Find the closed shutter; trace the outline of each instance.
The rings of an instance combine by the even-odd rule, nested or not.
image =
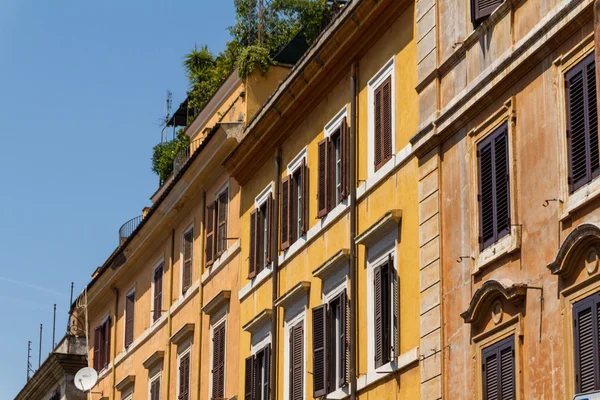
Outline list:
[[[288,175],[282,180],[281,193],[281,210],[280,231],[281,251],[285,250],[289,247],[290,243],[290,223],[291,225],[290,216],[290,197],[291,182],[292,180],[290,175]]]
[[[216,201],[207,206],[206,215],[206,241],[205,248],[206,262],[206,266],[210,266],[214,262],[215,254],[214,255],[215,231],[214,227],[215,221],[215,213]]]
[[[342,121],[341,128],[340,136],[341,154],[341,190],[340,197],[343,198],[347,197],[349,194],[349,147],[348,126],[346,117],[344,117]]]
[[[251,279],[256,275],[257,257],[258,259],[257,248],[258,241],[257,230],[257,216],[258,214],[256,210],[253,210],[250,215],[250,232],[249,255],[249,269],[248,278]]]
[[[226,190],[220,194],[218,198],[218,219],[217,242],[217,256],[220,256],[227,248],[227,227],[228,205],[228,191]]]
[[[474,23],[479,23],[488,17],[497,8],[502,4],[504,0],[471,0],[472,14]]]
[[[392,92],[391,77],[389,77],[375,90],[374,95],[374,143],[375,141],[374,156],[375,170],[377,170],[387,162],[393,156],[392,141]]]
[[[319,142],[318,147],[318,204],[317,217],[322,218],[327,215],[329,208],[329,153],[329,138],[325,138],[323,141]]]
[[[576,387],[578,393],[582,393],[595,390],[600,390],[600,375],[599,358],[600,348],[599,344],[600,336],[599,332],[600,316],[600,295],[598,293],[578,302],[573,306],[575,359]]]
[[[254,370],[255,362],[255,356],[251,356],[245,359],[245,387],[244,400],[253,400],[255,399],[254,395],[255,391],[254,385],[255,379],[255,374]]]
[[[375,368],[384,364],[384,359],[383,344],[384,340],[383,335],[383,312],[382,283],[382,268],[378,267],[374,271],[374,346]]]
[[[327,335],[327,305],[323,305],[313,308],[312,312],[313,332],[313,397],[317,398],[328,394],[328,368],[329,370],[327,347],[328,340]]]
[[[298,210],[300,217],[300,232],[298,233],[298,237],[303,236],[307,232],[308,228],[308,168],[306,164],[306,160],[303,158],[300,173],[300,186],[301,194],[300,192],[301,199],[300,206],[301,204],[300,210]]]
[[[382,88],[380,85],[374,92],[374,160],[375,170],[378,170],[383,164],[383,146],[382,115]]]
[[[225,360],[225,326],[224,324],[213,330],[213,368],[212,373],[213,377],[212,386],[212,398],[224,398]]]
[[[150,392],[150,396],[151,400],[160,400],[160,379],[156,379],[156,380],[152,382]]]
[[[375,269],[374,274],[374,300],[375,308],[374,312],[375,324],[375,366],[378,367],[383,365],[390,361],[391,349],[391,311],[392,302],[390,294],[391,288],[391,276],[393,269],[393,257],[390,255],[385,263]]]
[[[266,258],[264,262],[266,264],[271,263],[272,259],[272,226],[273,204],[273,199],[271,195],[268,195],[266,203],[266,214],[264,222],[266,225],[266,231],[267,233],[266,238],[267,242],[266,249]]]
[[[153,315],[153,321],[157,321],[161,317],[162,309],[162,293],[163,271],[163,266],[162,264],[154,271],[154,297],[153,308],[154,306]]]
[[[135,292],[126,297],[126,316],[125,339],[125,348],[129,347],[133,341],[134,333],[134,321],[135,299]]]
[[[182,290],[184,294],[190,287],[192,279],[192,268],[193,246],[193,229],[184,234],[183,266],[182,281]]]
[[[263,358],[264,362],[264,375],[263,390],[264,396],[262,400],[269,400],[270,396],[270,366],[271,348],[270,344],[263,350],[264,354]]]
[[[101,352],[100,346],[101,340],[101,332],[102,326],[98,327],[94,330],[94,351],[93,366],[96,371],[100,371],[101,367],[101,362],[100,358]]]
[[[103,340],[102,347],[102,363],[100,367],[103,368],[108,366],[110,359],[110,331],[111,321],[110,316],[103,325],[101,329],[102,329],[102,342]]]
[[[339,361],[340,375],[340,379],[337,386],[341,387],[348,382],[348,372],[347,363],[349,363],[349,348],[348,344],[349,336],[348,326],[349,320],[348,316],[349,308],[346,290],[344,290],[340,296],[340,335],[339,339],[340,353],[341,356]]]
[[[596,80],[594,54],[593,52],[566,74],[565,78],[567,105],[567,135],[569,155],[569,184],[571,193],[589,182],[600,173],[598,146],[598,120],[596,90]]]
[[[290,360],[290,400],[303,400],[303,339],[304,335],[302,322],[300,322],[291,329],[290,336],[290,351],[291,355]]]
[[[190,358],[189,353],[180,358],[179,375],[179,393],[178,400],[189,400],[189,390],[190,368]]]
[[[510,233],[510,205],[509,172],[509,167],[508,163],[509,159],[507,127],[505,126],[500,129],[494,139],[494,172],[495,194],[496,236],[496,241]]]
[[[482,357],[483,396],[484,400],[516,400],[515,366],[514,343],[514,337],[512,336],[483,350]]]

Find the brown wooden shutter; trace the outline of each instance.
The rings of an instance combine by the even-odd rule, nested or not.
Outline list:
[[[217,256],[220,256],[227,248],[227,233],[228,199],[228,190],[226,190],[220,194],[218,198],[218,221],[217,238],[218,236],[217,245]]]
[[[125,348],[129,347],[133,341],[134,333],[134,321],[135,299],[135,292],[126,297],[126,316],[125,339]]]
[[[502,4],[504,0],[471,0],[472,14],[472,18],[474,23],[478,24],[484,20],[488,17]]]
[[[150,396],[151,400],[160,400],[160,379],[157,379],[152,382],[150,392]]]
[[[326,138],[318,144],[318,204],[317,217],[322,218],[327,215],[329,208],[329,173],[329,138]]]
[[[478,196],[480,220],[480,234],[479,241],[481,250],[487,247],[494,242],[494,186],[492,166],[492,145],[491,141],[485,140],[478,145],[477,155],[478,159],[480,191]]]
[[[329,367],[328,363],[327,340],[327,305],[325,304],[312,309],[313,335],[313,397],[317,398],[328,394],[328,371]]]
[[[304,334],[302,321],[291,328],[290,337],[290,351],[291,355],[290,360],[290,400],[303,400],[303,373],[304,369],[303,362],[304,364],[303,355],[303,340]]]
[[[391,309],[390,313],[391,333],[390,343],[391,345],[391,352],[392,360],[400,356],[399,324],[399,279],[398,274],[394,266],[394,257],[390,254],[388,261],[388,267],[389,281],[391,284]]]
[[[102,359],[102,363],[101,368],[107,367],[109,363],[110,359],[110,331],[111,321],[110,316],[103,325],[102,328],[103,332],[102,333],[102,338],[103,342],[101,347],[103,352]]]
[[[266,252],[267,252],[266,256],[265,265],[271,263],[272,259],[272,228],[273,206],[273,196],[269,195],[266,202],[266,214],[264,223],[267,224],[267,241]]]
[[[245,387],[244,400],[254,400],[255,398],[254,393],[255,395],[255,374],[254,370],[255,364],[255,356],[251,356],[245,359]]]
[[[264,371],[265,379],[263,383],[263,387],[265,395],[263,400],[269,400],[270,396],[270,360],[271,346],[270,344],[263,350],[264,354],[263,358],[264,360]]]
[[[213,368],[212,373],[213,377],[212,386],[212,398],[223,398],[224,396],[225,363],[225,325],[223,324],[214,330],[213,335]]]
[[[589,297],[574,304],[573,308],[574,330],[575,384],[577,393],[583,393],[600,389],[600,362],[599,358],[600,354],[600,335],[599,331],[600,315],[600,292]]]
[[[346,117],[344,117],[341,126],[340,138],[341,154],[341,196],[339,197],[344,198],[349,195],[349,143],[348,126]]]
[[[102,326],[95,328],[94,333],[94,350],[93,367],[96,371],[100,371],[101,369],[101,359],[100,361],[101,353],[101,348],[100,350],[101,342],[101,330]]]
[[[257,260],[258,256],[257,251],[258,244],[257,225],[257,217],[258,213],[256,209],[250,213],[250,232],[249,255],[249,269],[248,278],[251,279],[256,275]]]
[[[391,159],[394,153],[394,149],[392,147],[392,90],[391,77],[388,77],[382,84],[382,100],[382,110],[381,122],[382,126],[381,130],[382,138],[382,165]]]
[[[179,393],[178,400],[189,400],[189,390],[190,368],[190,358],[189,353],[180,358],[179,375]]]
[[[374,271],[374,340],[374,346],[375,366],[376,368],[384,364],[384,348],[383,316],[384,310],[382,287],[382,267],[377,267]]]
[[[505,125],[495,132],[494,143],[494,175],[495,207],[495,218],[496,224],[495,233],[496,241],[510,233],[511,220],[510,219],[510,203],[509,170],[509,162],[508,137],[507,126]]]
[[[163,271],[163,263],[154,271],[154,295],[153,308],[154,306],[153,315],[153,321],[157,321],[161,317],[162,311],[162,293]]]
[[[301,209],[297,211],[300,213],[300,232],[298,233],[298,237],[302,236],[307,233],[308,227],[308,194],[309,190],[308,185],[308,169],[305,158],[302,161],[300,172],[301,203]]]
[[[511,336],[483,350],[482,357],[483,396],[484,400],[516,400],[515,371],[514,336]]]
[[[183,261],[182,284],[182,292],[184,293],[190,288],[192,281],[192,269],[193,247],[193,229],[184,234],[183,238],[184,242]]]
[[[376,172],[383,164],[383,135],[382,112],[383,105],[382,104],[382,86],[380,86],[374,90],[374,163]]]
[[[348,366],[350,354],[349,353],[349,347],[348,343],[349,337],[349,330],[348,328],[349,320],[348,316],[349,308],[346,289],[340,295],[340,336],[339,340],[340,352],[341,357],[339,361],[340,371],[340,378],[338,384],[339,387],[343,387],[348,381]]]
[[[206,242],[205,246],[206,264],[207,267],[211,265],[214,261],[214,229],[215,213],[215,209],[216,203],[212,203],[207,206],[206,215]]]
[[[290,175],[288,175],[282,180],[281,193],[281,206],[280,227],[280,231],[281,251],[285,250],[289,247],[290,243],[290,223],[291,225],[290,216],[290,192],[292,180]]]

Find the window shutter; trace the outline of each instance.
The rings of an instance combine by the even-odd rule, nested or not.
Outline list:
[[[350,356],[348,343],[349,337],[349,331],[348,327],[349,321],[349,308],[346,290],[344,290],[340,296],[340,333],[339,344],[341,357],[339,361],[340,369],[340,379],[337,386],[341,387],[348,382],[348,374],[349,370],[348,365]]]
[[[256,275],[256,267],[258,255],[257,253],[258,249],[257,222],[257,210],[253,210],[250,215],[250,233],[249,256],[249,269],[248,278],[251,279]]]
[[[267,252],[266,257],[265,264],[269,264],[272,260],[272,226],[273,204],[273,200],[272,196],[268,196],[266,203],[266,217],[264,223],[267,224],[267,247],[266,245]]]
[[[509,175],[509,159],[507,126],[505,124],[497,133],[494,139],[494,171],[495,199],[496,233],[496,240],[497,240],[510,233],[510,198]]]
[[[178,400],[188,400],[189,398],[189,367],[190,358],[188,353],[181,358],[180,361],[179,374],[180,372],[179,381],[179,393]]]
[[[472,14],[474,23],[479,23],[491,15],[493,11],[497,8],[502,4],[504,0],[471,0]]]
[[[101,369],[101,364],[100,357],[101,351],[100,347],[101,339],[101,330],[102,326],[95,328],[94,335],[94,350],[93,367],[96,371],[100,371]]]
[[[312,312],[313,322],[313,397],[317,398],[326,395],[328,392],[328,369],[330,366],[328,365],[327,340],[327,306],[326,304],[313,308]]]
[[[485,400],[516,400],[516,395],[514,349],[514,336],[511,336],[506,339],[483,350],[482,355],[483,396]]]
[[[514,357],[514,352],[512,344],[500,349],[500,376],[501,384],[500,391],[502,400],[515,400],[516,396],[515,389],[515,380]]]
[[[245,359],[245,389],[244,400],[254,400],[254,394],[255,390],[254,388],[255,376],[254,369],[255,357],[251,356]]]
[[[228,199],[228,190],[226,190],[220,194],[218,198],[218,227],[217,234],[218,238],[217,243],[217,256],[220,256],[227,248],[227,221]]]
[[[264,352],[264,357],[263,355],[264,363],[264,371],[265,379],[263,383],[264,387],[264,391],[263,392],[265,395],[263,399],[264,400],[269,400],[270,396],[270,356],[271,346],[270,344],[263,350]]]
[[[298,233],[298,237],[302,236],[307,232],[308,228],[308,200],[308,169],[305,158],[303,159],[300,171],[301,205],[301,209],[297,211],[300,213],[300,232]]]
[[[393,157],[394,150],[392,147],[392,99],[391,95],[392,91],[391,76],[382,84],[382,114],[381,119],[382,126],[381,130],[382,134],[382,165]]]
[[[292,393],[290,400],[303,400],[303,362],[304,364],[303,355],[303,339],[304,335],[302,322],[295,325],[292,331],[292,336],[293,358],[291,359],[292,367],[292,374],[291,387]]]
[[[213,365],[212,398],[224,398],[224,388],[225,356],[225,325],[223,324],[213,331]]]
[[[318,202],[317,218],[323,218],[328,213],[329,203],[329,151],[329,138],[326,138],[318,144]]]
[[[134,331],[134,321],[135,299],[135,293],[127,296],[126,299],[126,317],[125,340],[125,348],[129,347],[133,341]]]
[[[392,302],[390,315],[391,321],[391,355],[393,360],[400,356],[399,325],[399,278],[393,262],[394,260],[392,255],[390,254],[388,261],[388,267],[389,281],[391,284],[391,294],[392,292],[391,301]]]
[[[207,206],[206,217],[206,241],[205,246],[206,262],[206,266],[210,266],[214,261],[214,245],[215,237],[214,231],[215,211],[216,203],[213,202]]]
[[[497,355],[495,352],[485,357],[483,370],[484,372],[483,376],[484,384],[484,400],[499,400],[500,398],[498,395],[498,372],[497,359]]]
[[[110,357],[110,331],[111,321],[110,316],[102,326],[103,334],[103,346],[101,346],[103,351],[101,368],[107,367],[109,363]]]
[[[383,144],[382,109],[383,108],[382,101],[382,86],[379,86],[374,92],[374,158],[375,170],[378,170],[383,164]]]
[[[383,305],[382,282],[382,267],[377,267],[374,271],[374,319],[375,323],[374,329],[375,349],[374,353],[375,357],[375,367],[378,367],[384,364],[384,356],[383,349],[384,345],[383,319]]]
[[[346,198],[349,194],[349,150],[348,143],[349,145],[348,127],[347,120],[345,116],[342,121],[341,128],[340,136],[341,154],[341,171],[342,169],[341,178],[341,198]]]
[[[160,398],[160,379],[156,379],[156,380],[152,382],[151,386],[150,395],[151,400],[159,400]]]
[[[193,246],[193,229],[184,234],[184,257],[182,279],[182,290],[184,294],[187,291],[191,285],[192,277],[192,268]]]
[[[600,389],[599,374],[600,376],[599,359],[599,342],[600,338],[598,329],[600,318],[600,294],[595,294],[587,298],[578,302],[573,306],[574,332],[576,387],[578,393],[582,393]]]
[[[153,321],[157,321],[161,317],[162,311],[162,292],[163,270],[163,266],[162,264],[154,271],[154,297],[153,308],[154,306],[153,315]]]
[[[482,250],[494,242],[494,187],[492,165],[492,145],[490,141],[485,141],[480,144],[477,152],[478,160],[479,172],[480,192],[478,196],[480,220],[480,249]]]
[[[288,175],[282,180],[281,193],[281,202],[280,231],[281,251],[285,250],[289,247],[290,243],[290,194],[291,184],[292,180],[290,175]]]

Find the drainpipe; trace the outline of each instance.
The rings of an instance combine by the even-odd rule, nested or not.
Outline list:
[[[111,384],[112,392],[112,398],[116,400],[116,369],[115,362],[117,355],[117,345],[116,340],[113,340],[114,344],[113,343],[112,370],[112,386]],[[113,321],[114,331],[113,338],[116,338],[117,322],[118,308],[119,294],[119,290],[115,285],[112,288],[115,298],[114,323]]]
[[[350,399],[355,400],[357,396],[357,358],[356,327],[357,300],[356,267],[356,244],[355,240],[357,228],[356,187],[356,139],[357,115],[356,111],[357,79],[358,62],[354,61],[351,67],[351,73],[350,86],[351,94],[350,121],[351,121],[349,142],[349,165],[350,199],[350,225],[349,272],[350,288],[349,293],[350,305]]]
[[[173,301],[173,278],[174,274],[173,270],[174,262],[175,234],[174,228],[171,231],[171,248],[169,262],[169,297],[167,315],[167,347],[166,345],[167,354],[165,362],[166,362],[166,386],[168,389],[166,392],[166,400],[169,400],[170,396],[171,380],[171,347],[170,338],[172,334],[172,323],[171,308]]]
[[[279,237],[278,232],[279,206],[279,189],[281,177],[281,149],[279,146],[276,151],[275,163],[274,194],[273,209],[271,215],[273,216],[271,225],[272,233],[271,238],[272,278],[272,311],[271,348],[271,366],[270,375],[271,389],[270,387],[271,394],[270,399],[276,399],[277,389],[276,381],[277,373],[277,358],[278,354],[277,337],[277,322],[278,310],[274,303],[278,297],[278,249]]]
[[[199,297],[198,301],[199,307],[198,313],[199,318],[198,325],[199,338],[198,343],[198,360],[202,360],[202,344],[203,312],[202,313],[203,302],[202,267],[204,264],[205,251],[201,251],[205,248],[205,214],[206,194],[203,190],[200,205],[200,209],[202,210],[199,233],[200,233],[200,247],[199,257],[196,257],[200,260],[198,269],[199,273]],[[198,367],[197,382],[197,399],[201,399],[201,383],[202,373],[201,362]]]

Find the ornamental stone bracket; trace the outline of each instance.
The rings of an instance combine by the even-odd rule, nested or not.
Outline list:
[[[515,283],[508,279],[501,279],[497,280],[487,280],[473,295],[470,302],[469,308],[460,315],[465,323],[474,324],[478,323],[482,318],[484,314],[484,310],[488,309],[498,297],[502,297],[506,300],[511,302],[516,305],[520,304],[526,295],[527,285],[522,283]]]

